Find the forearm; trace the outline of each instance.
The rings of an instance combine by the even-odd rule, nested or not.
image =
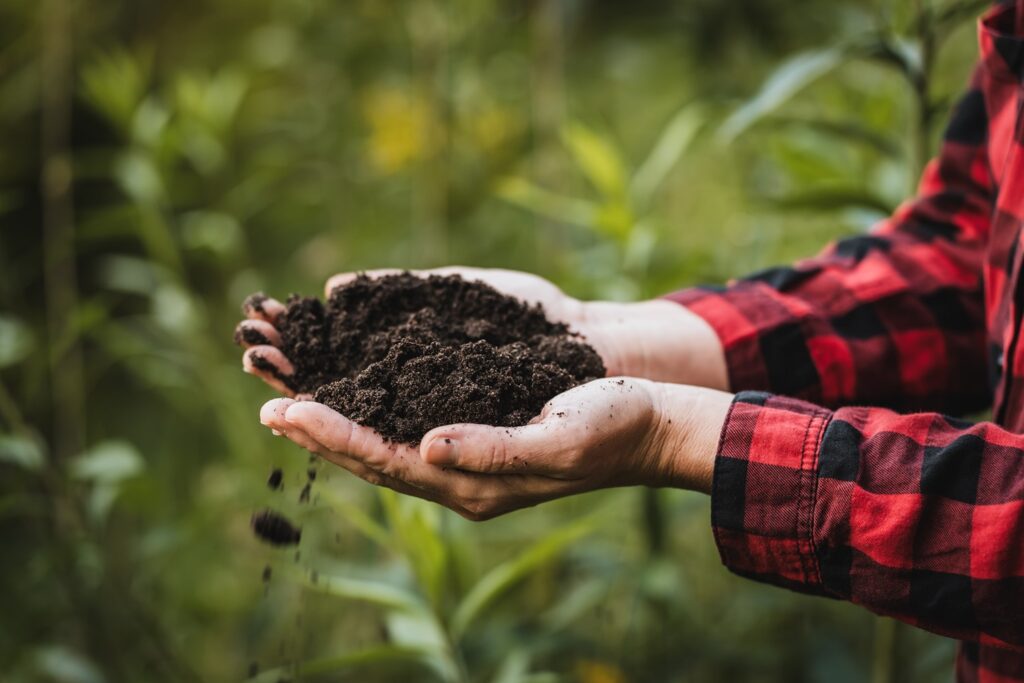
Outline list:
[[[643,384],[650,395],[651,417],[648,433],[639,451],[644,456],[645,472],[638,482],[650,486],[679,488],[711,494],[713,475],[718,441],[733,398],[732,394],[708,388],[659,382],[647,382]]]
[[[722,390],[729,389],[724,353],[718,336],[706,321],[683,306],[663,299],[635,303],[589,302],[583,305],[583,315],[591,328],[599,329],[597,342],[607,363],[609,374],[646,378],[654,381],[688,384]]]
[[[903,415],[877,408],[844,408],[834,412],[806,402],[758,392],[742,392],[733,399],[721,424],[721,435],[712,447],[711,523],[723,564],[739,575],[804,592],[844,599],[947,636],[1024,649],[1024,625],[1019,608],[1022,594],[1019,530],[1024,528],[1024,507],[1019,500],[1024,474],[1024,438],[989,423],[969,425],[931,412]],[[701,475],[707,477],[708,436],[698,436],[690,446],[673,449],[684,459],[697,456]],[[704,409],[691,408],[691,413],[712,419]]]

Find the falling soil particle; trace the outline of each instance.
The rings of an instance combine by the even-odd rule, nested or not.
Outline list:
[[[466,422],[512,427],[526,425],[550,398],[584,382],[604,376],[606,370],[597,352],[563,324],[549,321],[540,305],[528,305],[478,281],[467,281],[458,276],[421,277],[404,273],[373,279],[362,275],[333,291],[328,301],[292,296],[275,324],[281,336],[281,349],[296,369],[291,377],[276,376],[297,392],[314,394],[314,399],[375,430],[391,441],[416,444],[428,430],[441,425]],[[252,359],[258,369],[270,365],[264,359]]]
[[[269,544],[278,546],[297,545],[301,538],[301,530],[293,525],[289,520],[279,513],[269,509],[254,514],[251,520],[251,525],[255,534]]]
[[[300,503],[305,503],[309,502],[311,490],[311,483],[307,482],[303,487],[300,493],[298,501]]]
[[[262,575],[262,581],[265,583],[269,583],[272,577],[272,569],[270,565],[266,565],[263,570]]]
[[[312,482],[316,480],[317,474],[316,470],[310,467],[307,471],[307,475],[308,481]]]
[[[282,489],[283,473],[280,468],[274,468],[271,472],[268,478],[267,483],[268,488],[275,491]]]

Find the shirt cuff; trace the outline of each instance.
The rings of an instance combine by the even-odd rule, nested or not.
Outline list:
[[[833,414],[829,411],[805,402],[758,392],[740,392],[734,399],[722,430],[715,465],[711,507],[713,532],[722,561],[729,570],[742,576],[808,593],[826,595],[814,541],[814,516],[818,485],[817,464],[823,437]]]

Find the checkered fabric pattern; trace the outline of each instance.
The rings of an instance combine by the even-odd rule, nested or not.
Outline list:
[[[720,438],[712,497],[712,524],[723,562],[737,574],[801,591],[844,599],[932,631],[963,640],[956,670],[960,681],[1024,681],[1024,348],[1019,344],[1024,298],[1022,222],[1024,207],[1024,0],[995,5],[978,24],[981,56],[967,92],[955,108],[938,158],[926,168],[918,194],[869,234],[837,242],[817,258],[756,274],[722,288],[696,288],[668,296],[705,318],[723,341],[732,389],[738,392]],[[996,422],[971,424],[939,413],[961,414],[992,406]]]

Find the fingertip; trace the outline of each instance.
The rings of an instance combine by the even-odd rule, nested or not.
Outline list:
[[[268,401],[261,407],[259,415],[260,421],[263,425],[270,426],[276,429],[283,424],[285,411],[294,401],[288,398],[277,398]]]
[[[435,466],[452,465],[456,464],[458,460],[459,443],[455,438],[441,434],[431,436],[425,436],[421,442],[419,451],[422,461]]]
[[[252,346],[243,353],[243,369],[248,373],[253,374],[264,373],[281,380],[294,374],[294,367],[289,359],[276,347],[267,345]]]
[[[322,425],[325,420],[338,415],[336,412],[324,405],[313,401],[298,401],[292,403],[287,409],[284,414],[284,418],[289,424],[307,425],[316,420]]]
[[[268,323],[273,324],[278,317],[286,311],[285,305],[273,298],[268,296],[262,292],[258,292],[246,298],[242,306],[243,314],[248,318],[252,320],[262,320]]]
[[[279,333],[270,323],[259,319],[248,319],[242,321],[235,327],[234,340],[236,344],[245,348],[251,348],[257,346],[280,346],[281,340]]]

